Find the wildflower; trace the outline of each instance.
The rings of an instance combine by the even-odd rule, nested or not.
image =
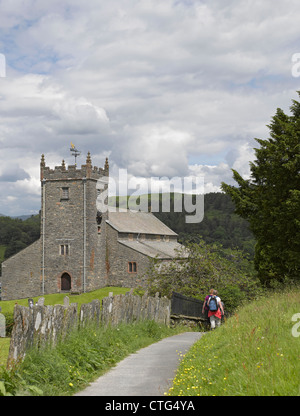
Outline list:
[[[73,387],[73,383],[69,383],[69,386],[72,387]]]

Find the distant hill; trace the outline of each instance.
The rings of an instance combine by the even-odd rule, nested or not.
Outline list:
[[[26,247],[38,239],[40,235],[40,218],[39,214],[34,216],[29,216],[27,219],[13,218],[6,216],[0,216],[0,262],[16,253],[22,249]],[[22,218],[26,216],[21,216]]]
[[[14,216],[10,216],[3,214],[0,213],[0,217],[10,217],[8,218],[18,219],[25,220],[32,217],[32,215],[26,215]]]
[[[172,229],[179,234],[179,240],[183,243],[188,240],[196,242],[201,238],[207,243],[219,243],[226,248],[237,248],[246,252],[252,257],[254,253],[255,240],[253,235],[249,229],[248,222],[234,213],[235,207],[228,195],[221,193],[210,193],[204,195],[204,217],[202,221],[198,223],[186,223],[185,218],[186,215],[192,215],[195,213],[188,213],[184,211],[181,213],[172,212],[168,213],[160,212],[155,214],[157,217]]]
[[[32,217],[32,215],[22,215],[18,216],[15,216],[11,217],[11,218],[23,220],[24,221]]]

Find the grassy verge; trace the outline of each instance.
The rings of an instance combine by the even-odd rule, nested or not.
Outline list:
[[[228,395],[235,396],[281,396],[300,395],[300,382],[299,378],[300,370],[300,331],[299,327],[300,311],[300,290],[294,290],[285,293],[275,294],[269,297],[265,297],[242,308],[221,327],[204,335],[189,351],[182,360],[172,387],[167,394],[173,396],[179,395],[222,396]]]
[[[5,365],[6,365],[9,349],[10,342],[10,338],[0,338],[0,366]]]
[[[0,397],[2,384],[2,392],[17,395],[69,396],[82,389],[90,382],[102,374],[128,355],[163,338],[186,330],[186,328],[180,328],[172,329],[158,324],[153,321],[146,321],[138,323],[105,328],[101,327],[97,328],[93,327],[85,328],[70,335],[67,340],[53,349],[33,350],[26,354],[24,362],[13,371],[0,370]]]

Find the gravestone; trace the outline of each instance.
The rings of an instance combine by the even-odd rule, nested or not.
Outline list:
[[[40,306],[44,306],[44,303],[45,299],[46,298],[42,297],[38,299],[37,305]]]
[[[65,297],[64,298],[64,307],[67,307],[65,308],[69,307],[70,303],[70,300],[68,296],[67,296]]]
[[[0,314],[0,337],[6,337],[6,320],[5,316],[1,313]]]

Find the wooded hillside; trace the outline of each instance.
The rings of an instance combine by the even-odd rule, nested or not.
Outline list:
[[[5,216],[0,216],[0,263],[7,258],[13,255],[38,239],[40,235],[40,215],[36,215],[24,220],[17,218],[13,218]]]

